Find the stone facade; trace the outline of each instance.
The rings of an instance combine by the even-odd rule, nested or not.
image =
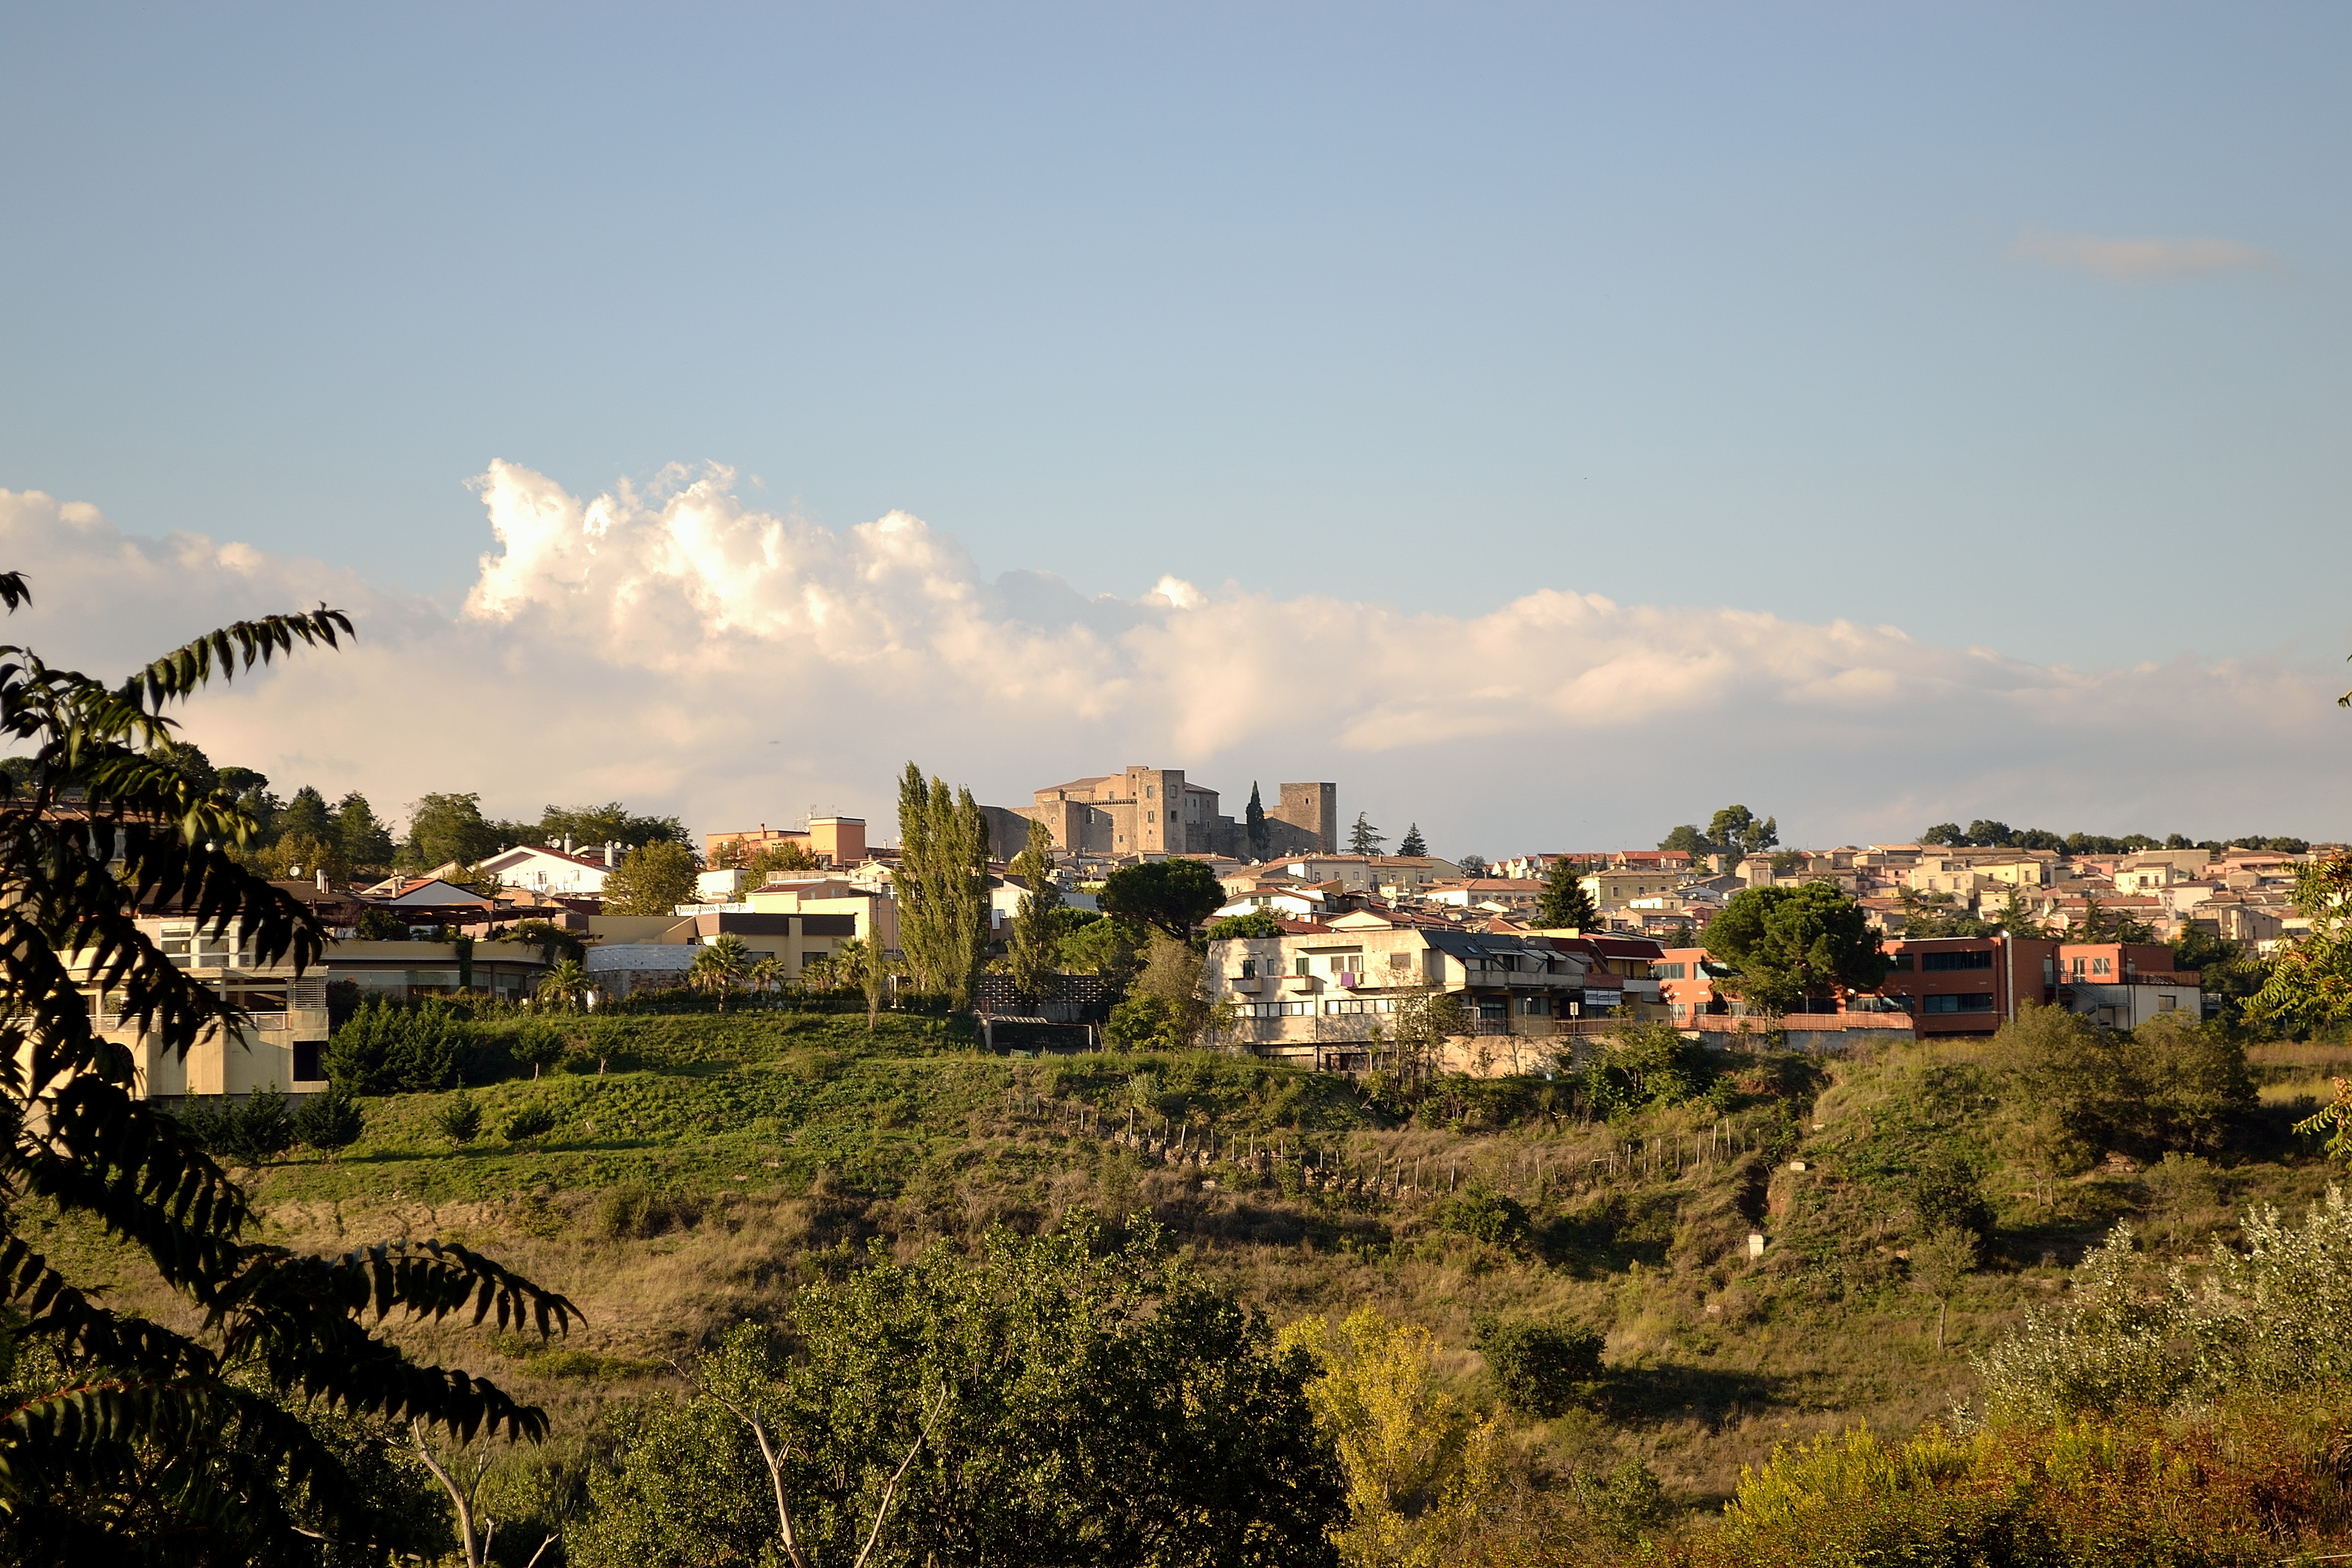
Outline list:
[[[1216,855],[1243,859],[1253,858],[1244,822],[1221,811],[1220,792],[1188,781],[1183,770],[1131,765],[1118,773],[1076,779],[1035,791],[1033,803],[1017,815],[1045,822],[1061,853],[1118,857],[1160,855]],[[1337,785],[1330,783],[1286,783],[1280,785],[1278,802],[1265,809],[1269,856],[1336,851],[1338,837]]]

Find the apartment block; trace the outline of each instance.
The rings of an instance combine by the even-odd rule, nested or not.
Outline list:
[[[147,1036],[135,1020],[122,1016],[119,993],[89,994],[93,1022],[101,1036],[129,1050],[134,1068],[134,1092],[142,1098],[248,1094],[270,1085],[290,1093],[316,1092],[327,1087],[321,1058],[329,1032],[325,973],[316,969],[298,978],[290,962],[262,964],[240,921],[219,931],[205,930],[192,917],[161,910],[134,916],[138,928],[173,965],[248,1014],[248,1026],[213,1032],[182,1057]],[[88,960],[69,954],[67,963],[79,975],[89,974]]]

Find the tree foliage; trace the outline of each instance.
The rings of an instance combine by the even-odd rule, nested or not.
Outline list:
[[[1134,1221],[1124,1245],[1109,1248],[1093,1216],[1076,1208],[1055,1234],[1027,1238],[996,1228],[971,1261],[941,1246],[902,1266],[883,1248],[842,1283],[806,1286],[792,1305],[793,1357],[761,1325],[742,1324],[700,1363],[693,1398],[637,1404],[616,1419],[620,1467],[593,1483],[598,1511],[570,1557],[585,1567],[764,1563],[782,1558],[778,1499],[791,1513],[800,1551],[813,1564],[853,1563],[898,1468],[906,1470],[883,1521],[877,1562],[940,1564],[1317,1564],[1333,1561],[1327,1532],[1339,1521],[1340,1481],[1302,1390],[1308,1366],[1276,1349],[1264,1320],[1164,1251],[1155,1226]],[[778,1461],[772,1473],[761,1456],[762,1431]]]
[[[1340,1538],[1342,1559],[1351,1564],[1428,1568],[1448,1562],[1500,1487],[1497,1423],[1481,1420],[1437,1385],[1435,1365],[1439,1346],[1427,1330],[1392,1321],[1370,1306],[1360,1308],[1336,1325],[1319,1315],[1304,1318],[1286,1327],[1278,1343],[1308,1358],[1318,1373],[1306,1388],[1318,1426],[1336,1449],[1346,1481],[1349,1519]]]
[[[1426,843],[1417,826],[1417,821],[1410,824],[1407,832],[1397,847],[1397,856],[1411,858],[1423,858],[1428,855]]]
[[[1887,964],[1865,913],[1854,900],[1826,883],[1748,888],[1735,894],[1706,926],[1702,942],[1714,958],[1737,971],[1721,987],[1769,1012],[1797,1011],[1810,999],[1826,999],[1843,991],[1874,991],[1883,983]]]
[[[1158,931],[1180,942],[1224,901],[1224,891],[1209,866],[1197,859],[1177,858],[1118,868],[1108,876],[1099,900],[1104,912],[1116,920]]]
[[[2098,1027],[2084,1016],[2060,1007],[2028,1005],[1998,1030],[1988,1056],[2009,1100],[2053,1118],[2084,1151],[2118,1149],[2153,1155],[2166,1149],[2193,1150],[2219,1148],[2237,1121],[2253,1109],[2257,1096],[2242,1045],[2222,1029],[2176,1016],[2158,1017],[2127,1036]]]
[[[1386,836],[1381,833],[1370,823],[1366,815],[1360,812],[1349,830],[1349,849],[1351,854],[1369,857],[1379,855],[1381,845],[1386,842]]]
[[[947,997],[953,1007],[967,1005],[985,944],[988,927],[986,882],[989,850],[988,823],[968,788],[954,790],[936,776],[926,785],[920,767],[910,760],[900,783],[899,824],[902,854],[893,879],[898,904],[901,950],[918,989]]]
[[[1591,1327],[1543,1319],[1483,1320],[1474,1325],[1474,1343],[1484,1358],[1504,1404],[1521,1415],[1543,1419],[1561,1415],[1594,1393],[1601,1379],[1604,1335]]]
[[[1538,924],[1548,930],[1575,929],[1581,931],[1598,926],[1601,920],[1591,895],[1580,882],[1587,870],[1582,865],[1564,858],[1554,861],[1547,872],[1545,886],[1538,910]]]
[[[1208,927],[1207,934],[1209,941],[1278,938],[1286,933],[1280,919],[1263,910],[1252,910],[1244,914],[1218,919]]]
[[[1245,832],[1251,857],[1254,860],[1263,860],[1270,854],[1271,836],[1266,825],[1266,815],[1263,806],[1258,783],[1254,780],[1244,818]]]
[[[697,865],[692,852],[684,846],[667,840],[656,840],[630,850],[604,878],[604,895],[605,912],[617,915],[654,916],[673,914],[678,905],[694,900],[697,889]]]
[[[1054,989],[1059,923],[1055,917],[1062,901],[1052,850],[1052,835],[1042,821],[1031,819],[1024,847],[1011,868],[1025,884],[1013,922],[1011,951],[1013,977],[1023,994],[1034,997],[1046,996]]]
[[[374,1095],[439,1090],[454,1086],[458,1080],[461,1031],[457,1012],[442,998],[429,996],[411,1005],[383,997],[364,1004],[331,1036],[323,1061],[330,1080],[353,1092]]]
[[[242,1561],[319,1561],[308,1527],[354,1542],[373,1532],[351,1467],[320,1425],[337,1413],[536,1436],[544,1417],[467,1373],[413,1363],[368,1318],[467,1319],[548,1331],[573,1317],[571,1305],[467,1249],[429,1241],[381,1244],[331,1258],[301,1256],[257,1240],[247,1195],[172,1118],[135,1096],[131,1052],[99,1034],[84,989],[105,991],[155,1049],[184,1055],[206,1035],[244,1021],[226,998],[173,963],[136,924],[136,909],[179,910],[268,963],[317,964],[325,941],[314,916],[238,863],[257,827],[247,805],[176,765],[169,705],[302,645],[337,647],[350,623],[324,609],[232,625],[171,652],[113,689],[15,646],[0,649],[0,730],[32,759],[0,783],[0,1089],[18,1134],[0,1145],[0,1281],[19,1363],[0,1430],[0,1531],[19,1561],[126,1561],[163,1531],[236,1531]],[[203,1321],[193,1332],[119,1312],[41,1251],[19,1220],[46,1206],[92,1223],[142,1257]],[[0,574],[0,603],[15,610],[30,598],[21,576]]]

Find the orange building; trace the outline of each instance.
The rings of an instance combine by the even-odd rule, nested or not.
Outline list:
[[[763,824],[751,831],[713,833],[706,835],[705,864],[715,864],[722,849],[733,846],[745,860],[763,850],[793,844],[811,854],[821,867],[845,870],[865,864],[868,858],[865,819],[842,816],[812,817],[803,829],[772,829]]]

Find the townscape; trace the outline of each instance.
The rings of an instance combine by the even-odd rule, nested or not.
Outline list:
[[[750,1563],[892,1542],[883,1561],[1163,1561],[1144,1507],[1161,1487],[1200,1500],[1165,1550],[1246,1563],[1832,1560],[1910,1538],[1957,1500],[2005,1497],[1968,1535],[2032,1531],[2071,1557],[2138,1539],[2137,1511],[2168,1509],[2187,1562],[2337,1540],[2352,1516],[2311,1485],[2253,1526],[2231,1500],[2249,1462],[2195,1446],[2228,1440],[2296,1464],[2330,1419],[2227,1404],[2231,1384],[2327,1390],[2332,1373],[2292,1350],[2330,1320],[2325,1259],[2352,1219],[2327,1171],[2352,1125],[2344,1005],[2346,847],[2277,837],[2224,843],[1934,825],[1912,842],[1796,851],[1742,804],[1637,848],[1437,856],[1409,823],[1395,852],[1335,783],[1287,784],[1235,819],[1180,771],[1130,766],[996,808],[908,763],[889,842],[847,814],[705,832],[615,803],[494,821],[470,792],[421,798],[396,837],[364,798],[271,783],[154,732],[145,800],[197,802],[194,830],[54,744],[6,764],[20,866],[115,854],[57,954],[72,986],[34,1026],[73,1050],[31,1058],[30,1173],[110,1161],[147,1185],[216,1183],[215,1254],[157,1252],[174,1226],[123,1185],[59,1194],[31,1232],[115,1307],[24,1256],[15,1539],[29,1555],[181,1519],[149,1477],[193,1459],[217,1495],[189,1562],[339,1541],[340,1561]],[[349,1335],[369,1300],[393,1321],[297,1377],[303,1400],[255,1405],[190,1308],[288,1363]],[[2136,1281],[2205,1243],[2208,1282],[2162,1321],[2200,1352],[2151,1352]],[[2104,1443],[2189,1445],[2193,1466],[2116,1464],[2045,1480],[2094,1415]],[[354,1283],[265,1310],[309,1247],[331,1259],[355,1224],[403,1236],[324,1265]],[[74,1378],[78,1350],[184,1370],[161,1396]],[[1042,1452],[1110,1470],[1033,1491],[969,1474]],[[102,1083],[152,1142],[110,1155],[73,1107]],[[486,1356],[443,1319],[470,1299],[501,1326]],[[414,1354],[457,1361],[404,1393],[376,1379]],[[125,1311],[183,1325],[133,1352]],[[2258,1295],[2278,1331],[2233,1334]],[[2312,1205],[2292,1232],[2263,1202]]]

